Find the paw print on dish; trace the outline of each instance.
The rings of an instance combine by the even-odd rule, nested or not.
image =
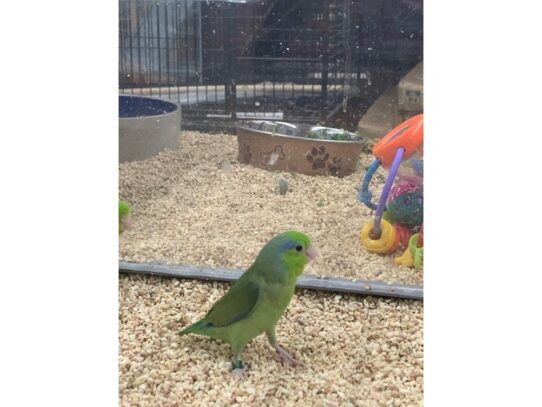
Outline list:
[[[325,146],[321,146],[317,148],[313,146],[306,154],[306,158],[312,165],[312,170],[322,169],[326,167],[326,163],[330,156],[326,151]]]
[[[328,163],[327,168],[330,174],[334,176],[338,176],[341,169],[341,164],[342,158],[338,157],[333,157],[331,161],[331,162]]]

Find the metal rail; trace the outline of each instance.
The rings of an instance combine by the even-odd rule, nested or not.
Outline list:
[[[298,288],[336,292],[352,293],[356,294],[408,299],[423,300],[423,287],[418,285],[394,284],[378,281],[372,281],[332,277],[321,277],[304,274],[298,278],[297,284]],[[244,270],[235,269],[211,268],[188,265],[168,265],[153,263],[136,263],[119,261],[119,272],[126,273],[146,274],[156,276],[222,281],[234,281],[238,279]]]

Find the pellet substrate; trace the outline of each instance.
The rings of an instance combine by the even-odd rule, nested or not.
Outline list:
[[[264,244],[274,236],[287,230],[299,230],[308,234],[319,251],[319,257],[307,268],[306,273],[322,276],[339,276],[349,278],[413,284],[423,284],[423,270],[396,265],[393,259],[401,253],[384,256],[368,252],[360,243],[360,229],[373,219],[375,213],[357,200],[357,192],[366,168],[375,157],[368,154],[361,154],[359,168],[354,174],[341,178],[329,176],[310,176],[294,173],[269,171],[239,163],[237,159],[237,141],[234,135],[215,135],[186,131],[180,137],[179,150],[167,150],[148,160],[120,164],[119,173],[120,198],[129,202],[133,209],[133,227],[120,236],[120,258],[127,261],[198,265],[202,266],[247,269]],[[378,200],[387,174],[379,168],[369,188]],[[288,181],[288,193],[279,195],[277,181],[280,177]]]
[[[241,382],[231,374],[231,350],[227,343],[195,335],[179,336],[179,330],[204,316],[214,302],[226,292],[230,284],[138,275],[121,275],[119,283],[119,332],[120,406],[127,406],[283,406],[421,406],[423,397],[423,305],[420,301],[390,299],[299,290],[277,326],[277,336],[280,343],[305,365],[296,367],[284,366],[275,359],[264,335],[253,340],[244,351],[243,359],[248,368],[245,380]]]

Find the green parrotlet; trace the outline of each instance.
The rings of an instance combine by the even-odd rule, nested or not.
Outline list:
[[[127,202],[120,200],[119,201],[119,235],[124,231],[130,228],[132,223],[131,214],[132,211],[130,207]]]
[[[276,236],[265,245],[256,258],[254,262],[231,287],[225,295],[216,302],[204,318],[181,331],[181,335],[192,333],[223,340],[230,343],[234,355],[233,364],[233,373],[242,377],[245,371],[240,357],[246,345],[254,338],[265,333],[278,358],[292,366],[300,363],[277,343],[275,327],[293,297],[297,278],[303,271],[307,263],[316,257],[316,251],[309,238],[301,232],[289,231]]]

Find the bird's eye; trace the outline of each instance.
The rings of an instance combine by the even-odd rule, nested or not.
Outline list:
[[[301,252],[303,250],[303,246],[302,245],[298,245],[295,247],[296,251]]]

